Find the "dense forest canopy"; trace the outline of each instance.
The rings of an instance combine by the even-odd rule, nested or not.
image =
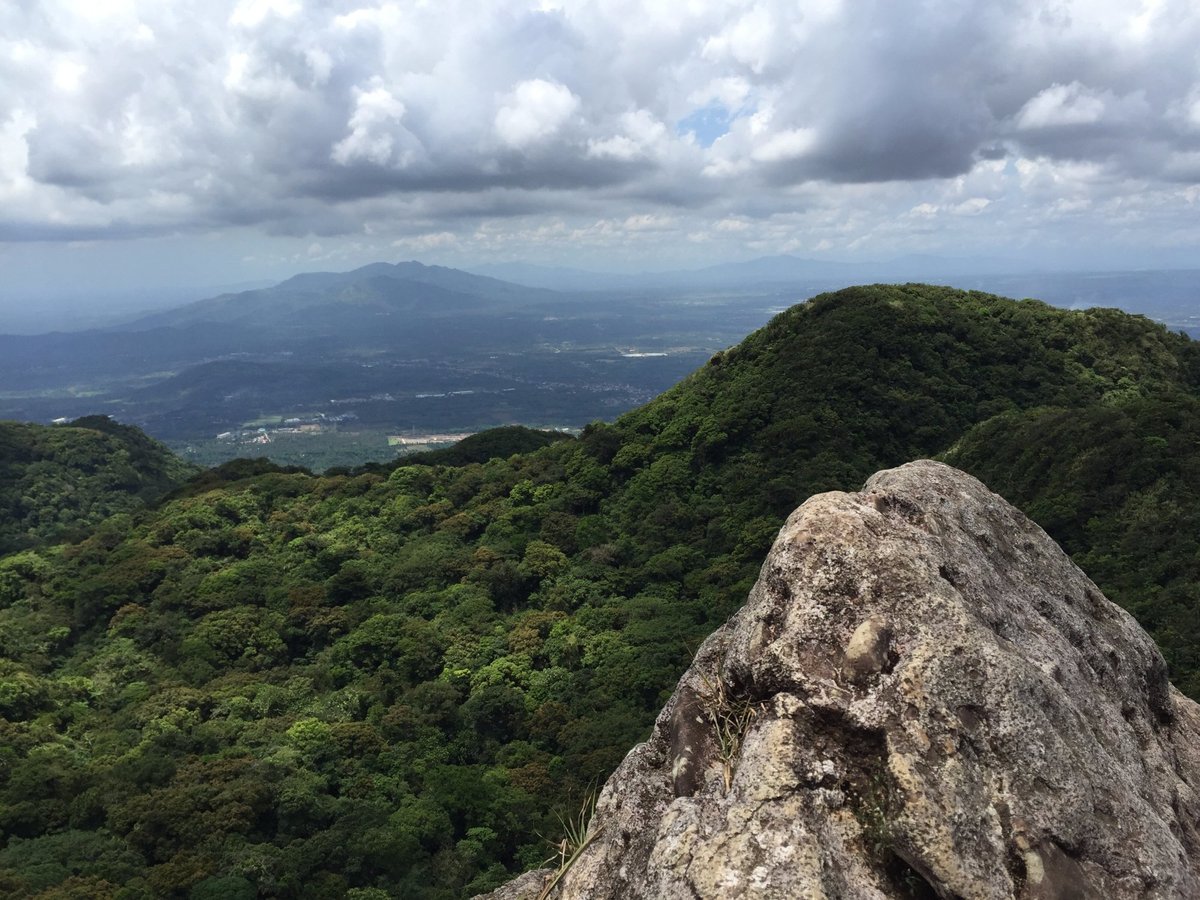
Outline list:
[[[81,537],[87,530],[116,513],[132,511],[158,499],[196,473],[196,469],[175,457],[166,447],[134,428],[119,424],[104,416],[90,416],[62,425],[48,426],[0,421],[0,554],[37,546],[70,536]]]
[[[1200,695],[1196,477],[1200,463],[1200,347],[1144,319],[1106,310],[1075,312],[945,288],[909,285],[851,288],[795,306],[643,408],[532,452],[480,461],[449,458],[319,477],[262,463],[233,464],[205,475],[154,508],[110,517],[78,543],[11,554],[0,562],[0,893],[15,897],[386,897],[457,898],[488,889],[552,854],[547,841],[646,730],[698,643],[740,605],[784,516],[815,491],[855,488],[876,469],[942,453],[1024,507],[1073,553],[1111,597],[1134,611],[1163,645],[1178,685]]]

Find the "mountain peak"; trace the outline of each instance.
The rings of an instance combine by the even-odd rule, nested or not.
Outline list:
[[[873,897],[1071,898],[1196,897],[1200,890],[1200,707],[1170,686],[1160,652],[1130,616],[1109,601],[1038,526],[975,479],[941,463],[921,461],[873,475],[861,492],[817,494],[792,514],[779,534],[745,606],[703,644],[646,742],[633,749],[602,790],[590,828],[590,840],[561,881],[563,898]],[[529,875],[490,896],[495,899],[536,897],[549,872]]]

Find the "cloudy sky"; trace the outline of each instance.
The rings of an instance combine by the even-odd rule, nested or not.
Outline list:
[[[0,6],[0,269],[4,297],[242,281],[407,257],[455,265],[515,260],[629,270],[693,265],[779,253],[850,260],[914,253],[1001,257],[1034,264],[1200,267],[1200,5],[1193,0],[639,0],[6,0]]]

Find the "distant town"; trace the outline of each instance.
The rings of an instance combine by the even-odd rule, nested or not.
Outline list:
[[[339,426],[354,422],[358,417],[353,412],[330,416],[320,413],[308,416],[274,417],[270,419],[261,419],[238,428],[219,433],[215,437],[217,441],[248,445],[263,445],[272,443],[274,438],[284,435],[322,434],[337,430]]]

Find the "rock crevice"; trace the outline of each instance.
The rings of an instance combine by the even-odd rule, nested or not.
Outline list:
[[[1076,898],[1194,898],[1200,891],[1200,708],[1170,686],[1162,656],[1130,616],[1112,604],[1035,524],[971,477],[939,463],[921,461],[874,475],[860,493],[815,495],[787,520],[744,607],[704,643],[646,743],[634,748],[603,788],[594,817],[595,839],[567,872],[553,896],[594,900],[726,898]],[[542,879],[530,874],[491,895],[495,900],[538,897]]]

